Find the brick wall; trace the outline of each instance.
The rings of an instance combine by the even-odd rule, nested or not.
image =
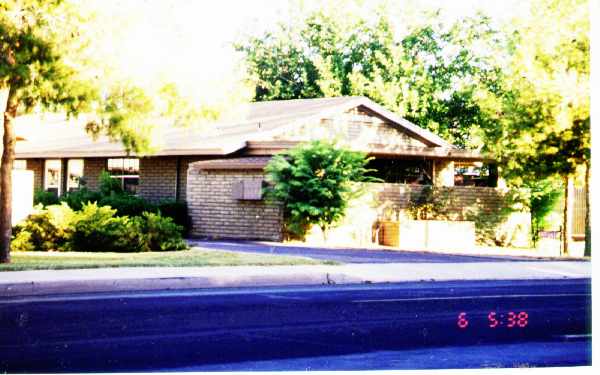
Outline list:
[[[43,189],[43,177],[44,163],[44,159],[27,159],[27,170],[33,171],[33,185],[34,191]]]
[[[259,170],[249,170],[245,171],[231,170],[212,170],[204,171],[191,165],[187,175],[187,198],[189,214],[192,220],[191,235],[199,237],[245,239],[254,239],[278,241],[282,241],[282,211],[278,205],[266,203],[265,201],[245,201],[232,198],[232,188],[233,184],[243,179],[263,180],[263,173]]]
[[[175,199],[176,195],[177,173],[177,157],[150,157],[140,159],[140,169],[139,173],[140,177],[138,189],[138,195],[150,201],[157,202],[166,199]]]
[[[101,172],[107,168],[107,158],[85,158],[84,161],[84,170],[83,175],[86,182],[86,187],[91,190],[98,190],[99,186],[99,179]]]
[[[154,202],[164,199],[176,199],[176,184],[179,183],[179,199],[186,200],[187,171],[189,164],[196,161],[209,159],[210,157],[181,156],[179,163],[179,181],[177,180],[177,157],[152,157],[140,159],[140,168],[139,195]],[[107,158],[84,158],[84,175],[87,185],[85,186],[91,190],[98,190],[99,186],[99,178],[102,171],[107,169]],[[33,171],[34,189],[43,189],[44,159],[27,159],[27,169]]]
[[[465,186],[453,186],[451,187],[437,187],[435,192],[445,207],[437,206],[438,210],[450,220],[461,221],[475,221],[478,241],[489,245],[512,246],[519,246],[524,247],[529,245],[530,215],[519,203],[511,200],[510,190],[498,188]],[[368,192],[373,195],[374,203],[370,205],[378,218],[384,220],[400,220],[407,215],[411,199],[416,200],[427,186],[384,183],[382,184],[370,184],[367,188]]]
[[[507,208],[509,195],[509,190],[505,189],[486,187],[462,186],[455,186],[451,187],[437,187],[436,191],[446,196],[447,207],[443,210],[448,214],[457,220],[464,220],[471,214],[470,208],[477,207],[486,212],[491,213],[498,212],[504,208]],[[387,183],[371,183],[367,189],[378,194],[380,215],[384,216],[397,215],[409,207],[411,198],[415,201],[426,186],[424,185],[414,185]]]
[[[185,201],[187,198],[187,175],[190,164],[197,161],[206,160],[210,159],[210,157],[183,156],[181,155],[179,165],[179,199]]]

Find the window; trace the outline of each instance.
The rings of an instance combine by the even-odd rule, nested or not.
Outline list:
[[[26,170],[27,168],[27,162],[28,161],[20,159],[22,160],[14,160],[13,167],[13,169],[18,170]]]
[[[370,160],[367,168],[375,170],[368,174],[374,177],[381,178],[384,182],[391,183],[413,184],[426,185],[432,185],[432,160],[415,160],[387,159],[379,158]]]
[[[44,179],[44,189],[55,193],[60,196],[61,192],[61,159],[49,159],[45,160]]]
[[[108,159],[108,171],[112,178],[119,179],[121,180],[121,185],[124,190],[134,194],[137,192],[137,188],[139,181],[139,159],[131,158],[120,158],[116,159]]]
[[[455,163],[455,171],[454,180],[455,186],[488,186],[489,182],[489,167],[478,162],[473,163]]]
[[[71,191],[76,190],[80,187],[80,180],[83,175],[84,162],[83,159],[69,159],[67,163],[67,191]]]

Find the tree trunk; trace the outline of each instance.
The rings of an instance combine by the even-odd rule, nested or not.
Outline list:
[[[327,244],[328,240],[328,226],[326,225],[321,225],[320,228],[322,231],[323,239],[325,244]]]
[[[4,116],[3,127],[4,125],[2,157],[0,161],[0,263],[10,263],[10,244],[12,233],[12,173],[15,151],[16,137],[15,137],[13,121],[16,115],[17,105],[14,89],[11,87],[9,90]]]
[[[590,206],[591,208],[590,200],[590,196],[589,187],[591,170],[591,162],[589,159],[586,163],[585,182],[585,203],[586,207],[585,218],[585,241],[584,256],[591,257],[591,227]]]
[[[572,196],[571,198],[572,182],[570,176],[564,176],[564,191],[563,214],[563,221],[561,237],[562,237],[562,251],[561,255],[569,255],[569,243],[571,239],[572,230],[571,209],[571,204]]]

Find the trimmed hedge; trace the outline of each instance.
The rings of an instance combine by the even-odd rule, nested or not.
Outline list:
[[[155,213],[144,213],[140,216],[116,216],[116,210],[106,206],[99,206],[95,203],[84,203],[80,211],[75,211],[64,201],[59,205],[53,205],[43,208],[39,208],[37,212],[29,216],[26,220],[15,227],[11,247],[17,251],[75,251],[98,252],[129,252],[181,250],[187,247],[182,237],[183,227],[174,223],[172,219]]]
[[[59,199],[53,192],[37,191],[34,200],[35,205],[40,204],[44,206],[56,205],[63,202],[67,204],[71,209],[78,211],[87,203],[96,203],[100,206],[108,206],[116,211],[115,216],[140,216],[147,212],[158,214],[163,217],[169,217],[177,224],[184,228],[184,234],[188,233],[191,223],[187,210],[186,202],[173,200],[165,200],[161,201],[157,204],[152,203],[142,198],[130,194],[126,192],[117,192],[113,191],[106,195],[83,187],[75,191],[67,193]]]

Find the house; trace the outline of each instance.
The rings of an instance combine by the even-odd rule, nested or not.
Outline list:
[[[486,163],[490,166],[487,186],[494,187],[497,183],[494,161],[480,153],[459,149],[436,135],[415,125],[364,97],[336,97],[251,103],[240,112],[240,119],[215,124],[207,129],[183,128],[165,128],[160,135],[161,148],[152,156],[139,158],[126,152],[121,144],[103,137],[93,140],[85,131],[83,124],[52,115],[42,118],[29,116],[17,119],[17,131],[25,140],[17,143],[15,168],[34,171],[34,188],[55,191],[58,195],[78,187],[81,178],[89,189],[97,189],[101,171],[106,170],[128,190],[151,201],[174,199],[187,201],[193,222],[192,234],[200,236],[281,239],[281,211],[276,207],[266,207],[263,202],[244,198],[244,193],[257,186],[263,175],[262,170],[272,155],[290,148],[299,142],[317,139],[334,139],[349,148],[366,152],[374,158],[371,165],[386,182],[392,184],[430,184],[450,187],[455,185],[455,165],[472,166]],[[244,212],[233,220],[237,211]]]

